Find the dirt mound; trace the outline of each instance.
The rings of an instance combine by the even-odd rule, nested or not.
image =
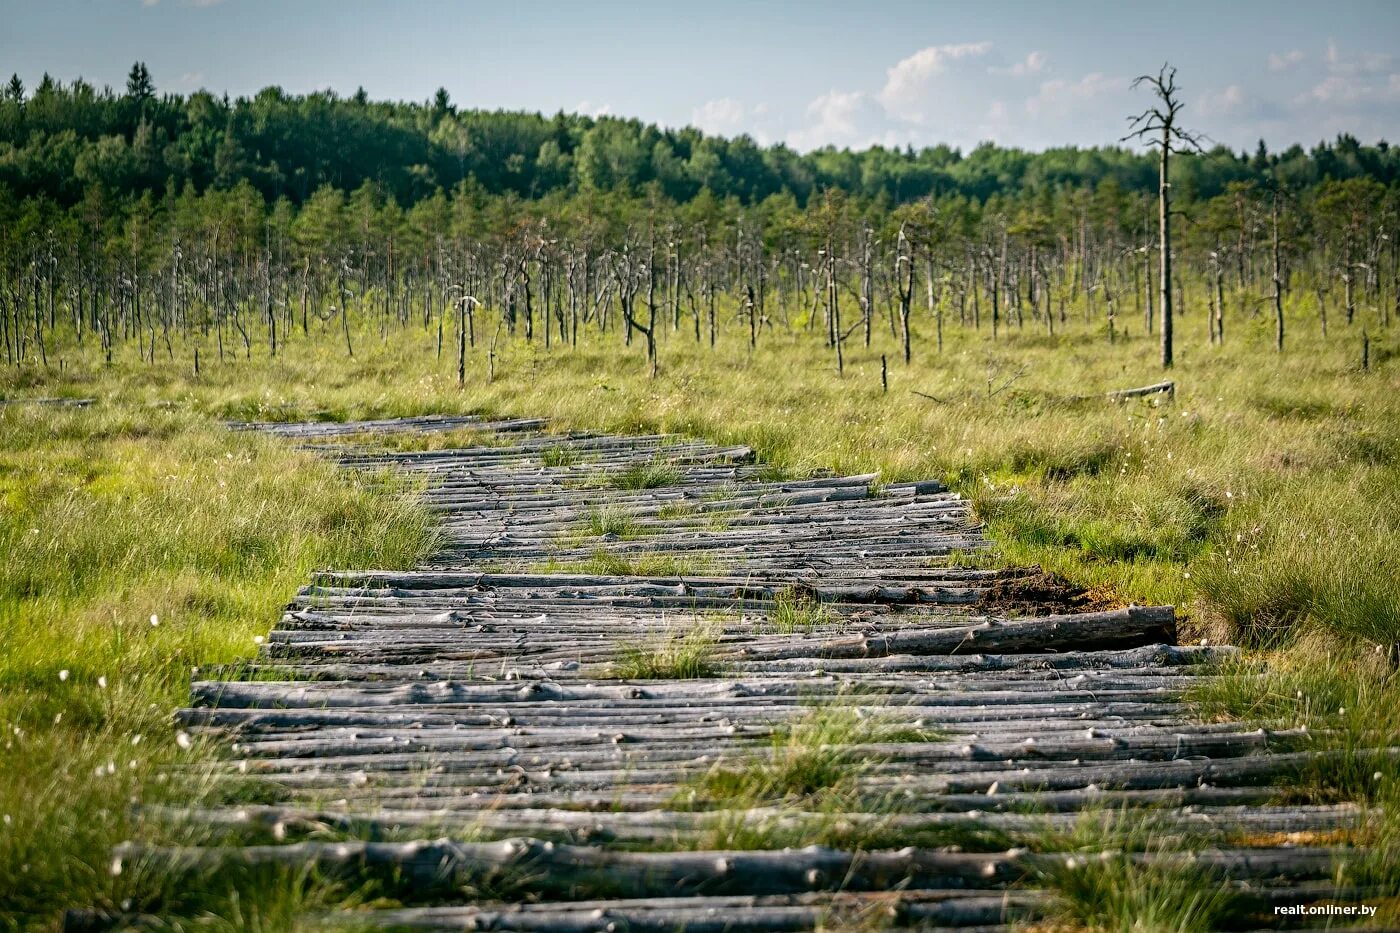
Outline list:
[[[1099,611],[1123,607],[1128,603],[1107,585],[1085,590],[1062,577],[1036,568],[1034,573],[1021,577],[999,580],[991,584],[979,602],[979,606],[986,610],[1013,615],[1038,615],[1077,612]]]

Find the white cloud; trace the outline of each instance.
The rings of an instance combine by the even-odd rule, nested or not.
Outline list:
[[[1241,86],[1237,84],[1232,84],[1220,91],[1203,95],[1197,103],[1197,111],[1200,115],[1208,117],[1238,115],[1245,106],[1245,94]]]
[[[1307,56],[1300,50],[1295,49],[1285,52],[1268,54],[1268,67],[1271,72],[1281,72],[1293,69],[1305,61]]]
[[[900,61],[888,69],[885,83],[877,98],[889,114],[910,122],[921,123],[927,121],[930,101],[937,96],[936,79],[947,74],[953,69],[973,65],[985,70],[985,59],[992,49],[992,43],[984,41],[975,43],[949,44],[925,48]]]
[[[807,105],[806,112],[809,121],[806,126],[788,133],[786,139],[789,145],[801,151],[828,145],[840,147],[863,148],[875,145],[893,146],[901,144],[908,138],[894,131],[881,108],[869,95],[859,91],[845,92],[833,90],[816,98]]]
[[[989,68],[990,73],[1015,77],[1026,77],[1041,73],[1045,68],[1049,57],[1043,51],[1032,51],[1022,60],[1007,68]]]
[[[816,120],[806,127],[789,134],[789,142],[798,149],[806,149],[828,144],[839,145],[851,145],[857,133],[856,124],[858,114],[865,102],[865,95],[859,92],[840,92],[833,90],[811,101],[807,108],[807,116]]]
[[[1322,104],[1335,105],[1381,104],[1400,102],[1400,74],[1391,74],[1383,77],[1370,78],[1342,75],[1331,75],[1324,79],[1299,98],[1300,103],[1311,101]]]
[[[731,98],[727,97],[708,101],[693,110],[691,120],[694,126],[708,133],[726,135],[741,131],[745,119],[748,114],[747,108],[740,102]]]
[[[1324,60],[1330,73],[1342,75],[1378,75],[1392,70],[1395,58],[1389,53],[1362,51],[1350,53],[1344,52],[1335,40],[1329,40]]]
[[[1086,74],[1077,81],[1054,79],[1042,82],[1036,95],[1026,100],[1025,107],[1028,114],[1037,115],[1046,113],[1064,115],[1107,94],[1121,91],[1129,85],[1123,78],[1110,77],[1098,72]]]
[[[575,113],[595,118],[611,115],[613,111],[611,105],[603,104],[597,105],[587,100],[582,100],[573,108]]]
[[[768,145],[775,137],[774,121],[769,119],[770,108],[764,102],[750,106],[732,98],[725,97],[708,101],[693,109],[690,123],[708,134],[724,136],[748,135],[761,145]]]
[[[1364,50],[1352,52],[1343,51],[1335,40],[1329,40],[1324,58],[1326,74],[1306,91],[1295,98],[1295,105],[1302,106],[1312,105],[1327,108],[1327,116],[1334,118],[1348,111],[1358,117],[1388,114],[1394,117],[1393,106],[1400,103],[1400,68],[1391,54]]]
[[[870,81],[835,88],[812,99],[795,113],[720,96],[693,109],[691,121],[706,131],[726,135],[748,132],[760,141],[782,139],[801,152],[826,145],[840,147],[952,145],[967,150],[984,141],[1039,150],[1053,145],[1112,145],[1128,131],[1128,118],[1155,102],[1148,88],[1132,89],[1129,75],[1075,69],[1040,49],[1004,49],[986,41],[928,46],[867,77]],[[1332,41],[1323,48],[1281,49],[1234,68],[1220,85],[1188,87],[1183,126],[1231,146],[1250,146],[1261,137],[1276,145],[1327,138],[1346,131],[1368,140],[1395,135],[1400,122],[1400,55],[1343,47]]]
[[[183,89],[196,89],[201,83],[204,77],[202,72],[196,71],[183,73],[177,82],[177,86]]]

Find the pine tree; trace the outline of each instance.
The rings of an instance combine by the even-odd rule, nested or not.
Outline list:
[[[127,78],[127,96],[132,99],[143,103],[155,97],[155,89],[149,72],[145,63],[137,61],[132,67]]]

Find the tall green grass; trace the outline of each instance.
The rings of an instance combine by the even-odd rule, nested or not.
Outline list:
[[[1372,333],[1372,371],[1358,371],[1358,333],[1337,327],[1324,341],[1293,302],[1289,352],[1274,353],[1267,319],[1235,321],[1224,348],[1206,345],[1203,309],[1187,306],[1179,323],[1176,399],[1067,400],[1159,380],[1154,341],[1137,334],[1111,344],[1099,330],[1072,322],[1053,338],[1034,331],[947,328],[943,353],[917,329],[912,366],[892,365],[882,392],[880,357],[900,359],[891,338],[877,327],[872,347],[848,344],[844,377],[814,335],[765,329],[753,350],[739,333],[722,332],[717,349],[661,328],[659,378],[612,334],[581,333],[577,348],[502,340],[489,383],[485,347],[469,351],[467,386],[458,389],[454,361],[438,357],[429,330],[358,334],[352,360],[333,333],[289,340],[276,358],[205,364],[196,379],[188,345],[176,344],[177,361],[145,364],[120,347],[110,368],[89,348],[53,347],[64,369],[0,371],[0,395],[93,395],[100,405],[87,413],[5,409],[0,437],[3,545],[26,556],[0,578],[0,634],[17,647],[0,662],[4,721],[24,730],[19,764],[7,757],[0,806],[55,828],[63,855],[39,858],[38,828],[14,834],[2,864],[7,877],[30,865],[27,910],[51,910],[71,866],[80,880],[69,902],[116,898],[96,854],[128,829],[72,814],[106,812],[119,825],[133,787],[149,795],[150,748],[175,756],[168,719],[190,667],[244,655],[312,565],[403,564],[423,539],[421,518],[378,510],[401,508],[374,479],[349,487],[322,465],[257,437],[226,437],[207,418],[340,418],[462,412],[551,417],[556,430],[687,433],[754,448],[776,479],[819,471],[879,472],[882,483],[936,477],[971,499],[996,545],[995,561],[1039,565],[1082,586],[1113,590],[1120,599],[1179,605],[1188,638],[1232,639],[1266,654],[1277,672],[1324,668],[1315,686],[1232,672],[1203,711],[1282,722],[1301,714],[1276,698],[1300,690],[1348,710],[1344,729],[1318,729],[1320,743],[1342,748],[1396,731],[1400,685],[1382,672],[1400,633],[1397,561],[1400,550],[1400,380],[1392,333]],[[1350,777],[1304,776],[1300,794],[1375,798],[1360,770]],[[697,572],[665,564],[666,554],[625,559],[599,554],[589,572]],[[771,791],[825,784],[821,760],[796,763],[793,780],[772,774]],[[675,482],[676,476],[649,467],[598,482],[640,490]],[[48,764],[68,757],[73,775],[50,788]],[[988,392],[988,374],[1024,374],[1002,391]],[[402,538],[383,540],[385,527],[405,527]],[[1208,924],[1213,907],[1185,912]],[[1364,697],[1344,692],[1366,677]],[[127,753],[134,732],[149,736]]]
[[[0,761],[0,927],[46,924],[66,906],[120,910],[122,903],[169,900],[156,877],[113,877],[108,870],[111,844],[142,829],[130,812],[134,801],[189,798],[198,791],[170,777],[170,765],[193,769],[209,752],[176,731],[171,712],[187,700],[189,680],[203,667],[248,657],[279,614],[279,608],[316,567],[407,567],[419,561],[433,542],[433,524],[400,480],[344,472],[267,437],[229,432],[202,416],[144,406],[107,403],[81,410],[24,405],[0,407],[0,677],[0,726],[5,734]]]
[[[753,447],[779,474],[880,471],[882,482],[938,477],[972,498],[1006,559],[1042,565],[1086,586],[1111,585],[1127,598],[1178,604],[1202,633],[1228,627],[1249,638],[1263,616],[1308,617],[1376,641],[1395,640],[1393,573],[1366,570],[1394,566],[1394,490],[1400,487],[1400,395],[1389,335],[1373,336],[1373,370],[1358,372],[1352,334],[1337,331],[1327,340],[1300,326],[1282,357],[1271,349],[1267,328],[1242,321],[1225,347],[1210,347],[1190,328],[1187,308],[1175,370],[1176,400],[1065,401],[1160,378],[1152,340],[1121,338],[1112,346],[1096,331],[1072,323],[1053,339],[1035,332],[947,329],[944,352],[916,339],[914,363],[889,370],[890,392],[881,392],[878,360],[892,349],[879,331],[871,348],[848,346],[846,375],[838,377],[820,341],[805,333],[765,332],[754,351],[735,335],[712,350],[678,332],[661,333],[661,375],[648,380],[645,361],[608,335],[581,334],[577,349],[503,341],[497,349],[494,381],[485,380],[485,348],[468,351],[468,386],[458,389],[454,362],[436,357],[433,333],[410,328],[382,339],[369,333],[352,360],[330,334],[289,341],[277,358],[206,365],[198,379],[187,362],[141,364],[122,356],[107,370],[97,357],[58,347],[65,371],[0,373],[0,391],[87,395],[176,404],[220,417],[255,418],[387,416],[427,412],[548,415],[559,430],[682,432]],[[676,481],[674,467],[647,463],[601,481],[636,490]],[[1248,569],[1215,572],[1239,534],[1252,549]],[[1025,370],[1022,378],[1000,394],[985,392],[987,373]],[[1259,590],[1291,594],[1282,606],[1269,606]]]

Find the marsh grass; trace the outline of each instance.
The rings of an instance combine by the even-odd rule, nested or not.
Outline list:
[[[1352,636],[1341,636],[1315,627],[1288,635],[1288,643],[1223,671],[1220,677],[1204,680],[1189,696],[1202,718],[1243,720],[1274,728],[1307,728],[1310,738],[1307,747],[1332,754],[1304,767],[1284,786],[1285,801],[1302,803],[1350,801],[1362,803],[1365,816],[1344,840],[1361,847],[1339,858],[1334,879],[1339,887],[1366,887],[1375,893],[1371,902],[1382,908],[1375,921],[1391,925],[1400,921],[1400,759],[1376,750],[1400,744],[1400,677],[1387,652],[1377,650]]]
[[[170,776],[170,765],[193,769],[212,752],[200,743],[181,749],[169,712],[187,701],[189,680],[200,668],[249,657],[285,602],[316,566],[412,566],[433,545],[433,522],[402,482],[383,476],[347,472],[267,437],[232,433],[198,415],[106,401],[87,409],[17,406],[0,407],[0,584],[0,723],[5,733],[0,761],[0,878],[0,926],[44,924],[63,906],[117,910],[122,901],[166,903],[173,895],[160,879],[136,873],[113,879],[108,870],[110,846],[126,837],[155,830],[131,816],[131,801],[189,800],[196,791]]]
[[[872,743],[920,743],[939,739],[937,731],[901,723],[893,714],[864,715],[846,706],[823,704],[810,707],[798,719],[775,728],[766,750],[739,763],[719,763],[700,780],[695,791],[703,798],[733,806],[753,806],[799,800],[818,806],[834,800],[853,807],[859,777],[877,762],[868,757],[857,757],[848,746]]]
[[[1385,646],[1400,642],[1400,486],[1396,472],[1352,464],[1331,470],[1326,495],[1320,495],[1315,483],[1285,480],[1255,501],[1235,511],[1222,529],[1222,541],[1196,564],[1194,575],[1200,592],[1234,628],[1252,643],[1269,648],[1287,643],[1297,632],[1315,628]]]
[[[1085,588],[1109,586],[1129,600],[1180,605],[1188,626],[1209,634],[1218,626],[1250,636],[1260,615],[1290,621],[1302,616],[1394,641],[1394,573],[1365,573],[1367,560],[1347,561],[1355,553],[1389,570],[1394,553],[1393,499],[1400,486],[1400,404],[1392,362],[1358,374],[1347,338],[1297,330],[1289,353],[1274,354],[1264,328],[1242,323],[1226,347],[1209,348],[1185,330],[1176,365],[1177,399],[1062,404],[1063,398],[1155,379],[1152,341],[1136,337],[1109,345],[1097,331],[1072,326],[1055,338],[1009,330],[994,344],[987,333],[952,328],[942,354],[916,344],[914,365],[892,370],[890,392],[879,391],[879,345],[849,348],[846,377],[837,377],[818,342],[776,330],[752,352],[737,338],[711,350],[671,333],[661,336],[662,376],[649,381],[644,363],[610,339],[581,333],[578,347],[550,351],[509,341],[497,348],[496,379],[457,390],[454,370],[431,354],[431,336],[407,329],[387,342],[372,338],[354,359],[346,359],[331,335],[288,343],[280,357],[209,366],[197,381],[178,365],[144,366],[120,355],[110,369],[67,347],[64,373],[10,373],[0,390],[171,401],[219,416],[257,418],[394,416],[423,412],[528,413],[550,417],[556,430],[675,432],[753,447],[773,475],[879,471],[882,482],[938,477],[972,498],[1004,561],[1039,565]],[[641,464],[632,472],[594,477],[599,485],[673,482],[666,464]],[[1210,572],[1238,534],[1259,550],[1239,572]],[[991,396],[980,390],[989,366],[1026,372],[1015,391]],[[936,403],[905,390],[933,387],[946,402]]]
[[[1284,679],[1229,674],[1219,716],[1250,710],[1295,718],[1280,697],[1347,689],[1348,679],[1370,678],[1358,704],[1348,696],[1345,735],[1384,736],[1395,731],[1397,685],[1369,666],[1375,647],[1400,643],[1396,570],[1400,483],[1400,381],[1392,332],[1372,333],[1373,369],[1357,370],[1357,330],[1338,327],[1321,339],[1306,304],[1291,300],[1289,352],[1275,353],[1267,320],[1238,320],[1224,347],[1208,347],[1200,307],[1183,307],[1175,369],[1176,400],[1065,401],[1159,379],[1154,340],[1135,333],[1110,345],[1100,330],[1075,324],[1083,308],[1070,303],[1070,324],[1057,335],[950,327],[940,354],[917,321],[913,365],[890,368],[888,393],[880,387],[880,354],[898,354],[880,327],[870,348],[849,344],[844,376],[810,333],[765,332],[754,350],[735,332],[723,332],[715,350],[661,328],[658,378],[612,334],[580,333],[577,349],[502,341],[488,383],[486,347],[470,351],[467,389],[458,390],[454,362],[435,358],[432,334],[409,327],[385,340],[366,328],[348,360],[334,331],[287,341],[277,357],[207,364],[196,379],[189,345],[177,345],[175,363],[146,364],[120,346],[109,368],[92,347],[52,346],[63,370],[27,366],[0,371],[0,394],[96,397],[89,412],[0,410],[0,544],[27,555],[0,567],[0,632],[15,649],[0,659],[1,718],[25,731],[0,767],[0,807],[63,840],[39,852],[35,827],[6,837],[1,876],[33,878],[22,905],[7,891],[1,908],[52,918],[59,877],[76,879],[61,901],[116,903],[98,863],[106,842],[131,832],[122,802],[134,791],[150,796],[147,743],[136,768],[93,779],[138,728],[149,736],[181,698],[187,669],[244,655],[310,566],[390,565],[407,553],[378,531],[403,526],[380,489],[345,490],[312,460],[249,435],[225,440],[208,419],[341,419],[443,412],[544,415],[556,430],[677,433],[754,448],[769,478],[878,471],[882,483],[935,477],[971,500],[996,547],[973,560],[1038,566],[1083,588],[1181,608],[1184,638],[1234,639],[1263,650]],[[1196,927],[1214,911],[1175,880],[1105,873],[1083,883],[1081,923],[1111,930],[1135,903],[1151,918],[1165,902]],[[849,770],[817,752],[778,749],[766,775],[718,776],[715,790],[765,788],[779,794],[842,783]],[[665,555],[617,557],[602,553],[550,569],[678,575],[704,571]],[[1303,777],[1299,792],[1386,799],[1359,769],[1351,778]],[[1320,651],[1303,630],[1336,639],[1337,673],[1323,684],[1295,685]],[[1008,392],[987,391],[988,373],[1024,372]],[[1373,873],[1394,866],[1395,844],[1382,839]],[[69,761],[67,776],[50,788],[45,762]],[[676,479],[638,470],[635,489]],[[601,473],[573,483],[606,487],[621,479]],[[151,613],[160,613],[162,632],[147,632]]]
[[[589,509],[581,522],[580,533],[585,536],[598,537],[609,537],[621,540],[630,540],[642,537],[647,533],[648,529],[638,518],[623,511],[603,506]]]
[[[541,461],[544,466],[554,468],[575,466],[583,462],[583,455],[577,448],[567,445],[560,445],[547,448],[541,455]]]
[[[839,620],[839,615],[830,607],[822,603],[811,593],[794,588],[786,588],[776,593],[767,617],[767,624],[782,634],[809,633],[822,626],[833,624]]]
[[[1271,728],[1307,728],[1310,738],[1309,747],[1340,753],[1301,770],[1289,792],[1302,800],[1355,800],[1377,805],[1376,819],[1368,820],[1368,831],[1388,833],[1387,842],[1400,842],[1400,760],[1375,750],[1400,744],[1400,676],[1381,652],[1366,652],[1326,634],[1302,635],[1291,651],[1279,650],[1268,654],[1264,662],[1248,661],[1226,669],[1220,677],[1204,679],[1190,696],[1203,718],[1252,721]]]
[[[1036,851],[1056,854],[1039,873],[1039,880],[1054,890],[1056,899],[1051,918],[1070,927],[1102,933],[1133,933],[1138,930],[1165,933],[1215,933],[1233,913],[1235,894],[1217,877],[1169,859],[1160,864],[1145,864],[1130,857],[1133,852],[1168,856],[1185,851],[1169,837],[1159,833],[1150,812],[1126,811],[1086,811],[1069,831],[1048,831],[1030,843]]]
[[[609,476],[609,482],[612,487],[621,490],[639,491],[660,488],[677,484],[682,478],[682,472],[674,465],[659,459],[650,462],[632,465]]]
[[[630,644],[619,647],[617,660],[613,663],[608,672],[611,677],[628,680],[688,679],[716,677],[722,670],[714,656],[719,632],[715,626],[698,620],[682,631],[674,631],[639,645]]]
[[[682,521],[691,526],[714,532],[726,531],[733,527],[734,521],[741,513],[740,509],[725,507],[723,499],[709,500],[704,504],[689,501],[666,503],[658,509],[657,518],[664,521]]]

